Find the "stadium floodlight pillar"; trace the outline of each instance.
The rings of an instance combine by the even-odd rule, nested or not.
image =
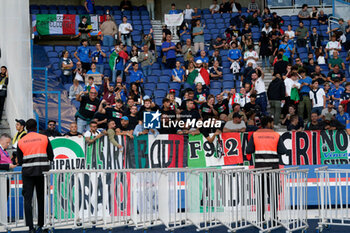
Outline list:
[[[27,119],[33,117],[32,79],[31,62],[31,48],[30,35],[31,35],[29,7],[29,0],[1,0],[0,15],[0,47],[1,51],[0,64],[8,67],[9,79],[8,92],[6,102],[5,113],[13,135],[15,132],[15,119]]]

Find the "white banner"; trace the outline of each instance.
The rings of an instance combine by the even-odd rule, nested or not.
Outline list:
[[[164,19],[165,24],[168,26],[180,26],[182,24],[183,20],[183,14],[181,13],[179,14],[165,14]]]

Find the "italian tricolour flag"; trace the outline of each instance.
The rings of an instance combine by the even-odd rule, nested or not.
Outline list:
[[[74,35],[76,30],[76,23],[78,23],[76,19],[76,15],[62,14],[40,14],[36,15],[36,28],[37,32],[41,35],[65,35],[69,34]]]

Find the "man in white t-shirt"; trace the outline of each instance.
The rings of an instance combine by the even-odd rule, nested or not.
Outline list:
[[[190,5],[188,4],[187,3],[186,8],[183,12],[184,16],[184,20],[185,22],[188,26],[191,25],[192,17],[192,13],[193,15],[194,11],[191,7],[190,9]]]
[[[217,0],[213,0],[213,4],[211,5],[210,5],[209,9],[212,14],[220,12],[219,11],[220,7],[218,3],[217,4]]]
[[[265,85],[264,80],[264,74],[261,68],[260,67],[256,68],[261,72],[261,76],[259,77],[257,72],[254,72],[251,76],[253,85],[252,87],[256,92],[257,97],[256,102],[261,108],[262,113],[264,116],[267,112],[267,97]]]
[[[339,41],[336,41],[336,36],[334,33],[331,38],[331,42],[330,40],[326,45],[325,50],[327,54],[328,51],[329,57],[329,58],[333,58],[333,52],[336,51],[340,52],[341,50],[341,45]]]
[[[131,41],[131,33],[133,30],[132,26],[131,24],[127,22],[127,18],[125,15],[123,18],[123,24],[122,22],[119,26],[119,37],[123,44],[125,44],[130,47],[132,46]]]
[[[229,132],[244,132],[246,131],[246,127],[245,123],[242,119],[242,115],[237,112],[233,114],[232,119],[233,117],[232,121],[230,121],[226,122],[225,127],[224,125],[223,131],[224,133]]]
[[[322,111],[326,106],[326,96],[323,88],[319,88],[319,85],[317,80],[314,80],[312,83],[312,88],[309,93],[310,99],[312,102],[312,112],[316,112],[320,117]]]
[[[253,69],[257,68],[257,63],[255,62],[257,62],[259,58],[258,54],[254,49],[253,45],[249,45],[248,48],[248,52],[247,50],[244,54],[244,61],[246,62],[246,66],[248,66],[248,63],[252,63],[253,65]]]
[[[98,126],[96,121],[91,121],[90,124],[90,130],[85,132],[83,135],[85,137],[85,141],[89,144],[91,144],[95,142],[95,141],[105,135],[99,131],[97,129]]]
[[[337,114],[337,112],[334,108],[334,106],[332,102],[333,101],[329,101],[327,107],[328,108],[323,109],[321,113],[321,118],[322,116],[323,120],[327,119],[332,120],[330,119],[334,119]]]

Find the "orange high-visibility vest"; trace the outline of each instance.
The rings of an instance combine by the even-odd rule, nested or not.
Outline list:
[[[255,149],[255,162],[272,163],[278,163],[279,161],[277,150],[278,142],[280,137],[279,133],[275,132],[265,132],[267,131],[261,132],[258,131],[253,133],[253,137]]]
[[[19,140],[18,145],[19,149],[23,152],[23,159],[22,170],[23,174],[35,176],[42,175],[42,172],[49,171],[50,167],[50,162],[47,155],[47,147],[49,142],[47,136],[35,132],[31,132]]]

